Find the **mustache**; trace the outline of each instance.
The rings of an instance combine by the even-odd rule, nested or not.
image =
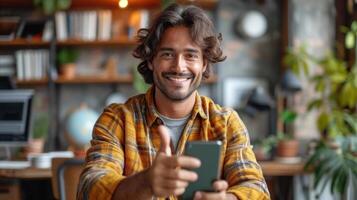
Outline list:
[[[162,72],[162,76],[165,77],[171,77],[173,76],[179,78],[192,78],[193,76],[193,74],[191,73],[185,73],[169,72]]]

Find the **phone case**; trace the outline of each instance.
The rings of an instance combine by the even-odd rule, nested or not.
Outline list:
[[[221,141],[195,141],[191,142],[187,142],[186,144],[184,153],[185,155],[195,157],[201,160],[201,166],[198,168],[193,170],[198,174],[198,179],[196,182],[190,183],[186,189],[184,194],[179,198],[184,200],[193,199],[194,195],[196,191],[206,191],[208,192],[213,191],[212,184],[215,180],[219,179],[220,175],[220,171],[219,166],[221,146]]]

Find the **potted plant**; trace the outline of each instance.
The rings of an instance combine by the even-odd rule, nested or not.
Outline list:
[[[43,114],[38,115],[35,119],[33,125],[32,134],[25,149],[25,154],[27,155],[31,153],[42,153],[43,151],[45,140],[48,133],[49,123],[49,119],[48,115],[43,113]]]
[[[295,120],[297,116],[297,113],[293,111],[289,110],[285,110],[279,115],[280,119],[286,127],[288,133],[278,132],[277,137],[277,143],[276,154],[279,158],[284,157],[295,157],[298,155],[299,151],[299,141],[291,134],[291,130],[290,126]]]
[[[337,194],[343,199],[347,198],[347,189],[353,182],[357,180],[357,157],[356,155],[357,143],[353,142],[357,134],[357,66],[356,61],[352,66],[348,66],[345,61],[338,58],[332,53],[328,53],[326,57],[322,59],[318,59],[310,57],[303,46],[296,50],[290,49],[284,59],[286,65],[291,67],[294,72],[299,75],[302,70],[308,76],[315,87],[316,93],[316,98],[312,99],[308,105],[308,110],[315,110],[319,113],[316,121],[318,129],[321,134],[321,138],[307,162],[305,168],[307,170],[312,170],[314,175],[314,187],[321,186],[320,194],[329,182],[330,190],[332,194]],[[357,28],[357,23],[353,21],[351,29],[345,28],[346,36],[346,48],[354,48],[357,54],[356,44]],[[320,68],[319,74],[310,75],[309,64],[312,64]]]
[[[71,0],[33,0],[33,4],[37,7],[41,9],[44,13],[49,15],[54,13],[55,11],[60,10],[68,9],[71,4]]]
[[[60,69],[60,73],[63,78],[71,79],[75,77],[76,71],[76,66],[75,61],[77,60],[78,56],[78,52],[72,49],[66,48],[61,48],[57,55],[57,59]]]
[[[298,155],[299,151],[299,142],[291,133],[290,131],[286,133],[282,132],[278,132],[276,135],[271,135],[261,140],[258,140],[255,144],[255,148],[254,150],[258,160],[269,160],[274,152],[277,159],[283,161],[290,161]],[[281,120],[285,126],[291,125],[295,120],[297,116],[296,112],[289,110],[284,110],[281,114],[280,112],[279,120]]]
[[[277,139],[276,135],[271,135],[267,137],[262,139],[260,139],[258,140],[253,143],[254,148],[254,152],[257,160],[263,161],[264,160],[270,160],[272,156],[274,148],[275,148],[277,143]]]

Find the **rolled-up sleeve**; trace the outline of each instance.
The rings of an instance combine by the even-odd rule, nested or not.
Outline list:
[[[235,111],[233,111],[228,120],[227,131],[227,143],[226,156],[225,154],[223,173],[225,180],[227,180],[229,184],[228,192],[232,193],[239,199],[253,199],[257,200],[264,199],[270,199],[269,192],[260,166],[257,162],[253,151],[250,142],[248,132],[245,126]]]
[[[122,146],[123,142],[123,136],[122,123],[118,115],[114,113],[111,107],[107,107],[104,111],[95,124],[93,131],[93,138],[91,141],[91,147],[88,149],[86,157],[86,165],[80,177],[77,194],[77,199],[83,200],[92,199],[110,199],[120,181],[125,178],[123,175],[124,161],[123,157],[124,155]]]

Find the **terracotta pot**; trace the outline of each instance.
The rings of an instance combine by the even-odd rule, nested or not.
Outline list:
[[[259,147],[255,147],[257,148],[254,148],[254,153],[256,157],[257,160],[260,161],[268,160],[270,159],[270,155],[269,153],[264,151],[263,148]]]
[[[31,154],[41,153],[43,152],[45,140],[42,138],[38,138],[40,139],[30,139],[24,150],[24,152],[26,155]]]
[[[281,140],[283,141],[279,141],[277,147],[277,156],[282,157],[296,157],[298,155],[299,151],[299,141],[297,140]]]
[[[65,64],[61,65],[61,76],[64,78],[71,79],[75,77],[76,73],[76,65],[73,63],[67,63],[69,64]]]

